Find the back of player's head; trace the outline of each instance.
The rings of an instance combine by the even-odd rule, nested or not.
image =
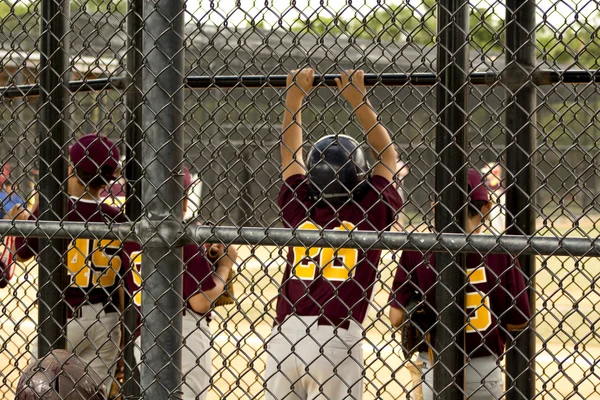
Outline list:
[[[488,190],[481,174],[477,170],[470,168],[468,171],[468,186],[470,202],[469,204],[468,211],[469,216],[473,216],[479,214],[482,207],[490,201],[490,198]]]
[[[72,145],[69,149],[69,154],[71,163],[76,174],[85,184],[92,188],[98,188],[103,186],[115,179],[115,174],[119,166],[119,161],[120,153],[118,147],[109,139],[103,135],[95,133],[83,136]]]
[[[357,141],[347,135],[330,135],[322,138],[315,143],[308,155],[306,165],[311,186],[310,195],[311,199],[315,201],[323,199],[329,202],[342,202],[351,197],[359,197],[364,186],[368,171],[368,166],[365,155]]]
[[[106,396],[106,391],[100,377],[90,368],[86,368],[84,364],[73,354],[64,350],[55,350],[39,360],[33,361],[23,373],[19,381],[15,400],[103,400]]]

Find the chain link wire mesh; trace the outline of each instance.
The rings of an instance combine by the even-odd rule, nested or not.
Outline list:
[[[186,2],[183,13],[165,22],[172,29],[178,22],[184,27],[176,33],[184,46],[159,55],[172,60],[183,52],[183,75],[174,61],[165,70],[148,72],[149,55],[170,31],[153,37],[145,24],[166,2],[146,2],[144,12],[132,2],[70,1],[59,13],[69,23],[64,48],[68,52],[68,71],[52,71],[70,85],[66,106],[57,112],[68,122],[68,145],[57,140],[58,162],[71,168],[66,176],[54,176],[62,185],[62,193],[44,193],[40,185],[41,139],[52,127],[44,126],[43,106],[55,106],[51,93],[39,86],[44,69],[40,44],[42,2],[0,1],[2,213],[16,229],[4,235],[0,336],[3,344],[0,356],[1,398],[16,398],[23,391],[17,384],[37,350],[39,287],[56,285],[39,281],[36,237],[70,239],[66,249],[50,249],[61,256],[65,263],[51,269],[70,269],[70,288],[60,288],[61,302],[69,304],[65,348],[101,376],[113,398],[153,398],[148,381],[170,390],[159,372],[143,367],[151,360],[182,369],[184,398],[427,398],[434,389],[432,372],[421,377],[437,350],[432,343],[406,359],[401,337],[408,335],[406,320],[390,321],[390,307],[408,313],[408,292],[416,292],[432,320],[424,331],[445,332],[444,321],[436,317],[433,252],[448,244],[438,235],[431,248],[412,246],[409,238],[435,230],[434,211],[442,209],[435,167],[441,162],[436,148],[440,109],[436,107],[438,78],[436,43],[439,45],[436,2],[323,2],[318,5],[296,0],[293,3]],[[468,72],[486,72],[491,76],[485,85],[467,83],[465,167],[481,172],[480,187],[488,190],[493,204],[479,225],[483,234],[493,235],[493,250],[471,250],[465,270],[457,269],[466,291],[467,394],[481,389],[469,398],[527,398],[527,389],[503,383],[511,350],[522,351],[510,338],[525,334],[508,326],[527,322],[534,337],[530,360],[535,386],[533,398],[600,398],[595,370],[600,344],[595,333],[600,272],[597,257],[600,176],[598,165],[598,69],[600,8],[594,1],[541,1],[535,6],[535,26],[524,34],[534,40],[536,65],[533,70],[506,67],[507,46],[506,2],[469,1]],[[305,158],[325,134],[355,137],[369,159],[369,174],[384,163],[368,150],[383,151],[367,141],[357,107],[350,107],[328,75],[356,68],[369,74],[395,74],[407,78],[403,84],[387,85],[380,75],[366,88],[377,118],[390,134],[397,162],[386,166],[394,178],[381,187],[371,182],[368,189],[387,193],[350,218],[352,225],[379,233],[388,229],[409,235],[398,245],[332,240],[320,231],[318,251],[314,241],[272,243],[264,229],[301,226],[286,220],[285,209],[302,197],[300,186],[282,178],[282,131],[289,90],[281,79],[293,69],[311,67],[322,79],[309,91],[302,108],[302,150]],[[536,142],[526,164],[536,175],[530,211],[536,226],[530,233],[515,221],[528,211],[508,208],[508,192],[526,192],[507,154],[516,144],[505,122],[521,86],[534,86],[536,104],[530,116]],[[101,171],[100,192],[88,181],[73,190],[72,181],[83,167],[72,159],[71,146],[87,134],[102,132],[110,141],[101,150],[111,155],[94,161],[92,178],[117,148],[120,153],[114,181]],[[83,235],[48,225],[33,234],[17,222],[35,210],[41,196],[72,202],[67,215],[54,214],[63,221],[85,222]],[[172,122],[163,110],[148,107],[149,98],[163,89],[156,82],[168,75],[177,81],[177,93],[183,92],[182,122],[172,130],[171,142],[151,142],[152,129],[167,130]],[[505,248],[507,234],[557,240],[556,251],[538,251],[532,276],[527,277],[517,265],[517,257],[536,252],[526,241]],[[168,355],[160,339],[175,329],[182,341],[179,355]],[[337,213],[326,223],[307,218],[324,229],[352,230]],[[165,305],[163,296],[151,297],[145,282],[163,282],[171,302]],[[162,209],[144,224],[132,213],[131,197],[142,201],[142,215]],[[63,366],[74,383],[50,388],[64,397],[73,386],[86,398],[92,398]],[[289,303],[289,313],[304,316],[282,324],[276,308],[277,301]],[[127,27],[128,19],[141,17],[145,48]],[[590,247],[570,255],[566,239],[586,238]],[[394,221],[372,219],[370,207],[388,209]],[[321,275],[330,264],[347,279],[326,281]],[[153,269],[166,260],[183,265],[183,272]],[[219,292],[231,290],[233,300],[223,307],[215,304]],[[126,318],[125,309],[134,313],[148,344],[137,338],[139,327]],[[141,66],[126,65],[132,52],[144,54]],[[395,190],[402,199],[402,208],[395,209],[388,198]],[[302,275],[306,266],[315,265],[319,279]],[[212,259],[206,244],[220,244],[223,248]],[[533,316],[521,302],[530,289]],[[146,327],[157,320],[168,321],[163,331]],[[215,227],[208,236],[194,231],[198,225]],[[259,228],[260,236],[243,235],[242,227]],[[134,91],[141,91],[140,104],[126,103]],[[463,195],[473,199],[477,188],[461,188]],[[135,163],[143,176],[125,175]],[[235,233],[227,236],[216,228],[235,227]],[[289,203],[277,204],[287,186]],[[346,314],[332,319],[333,304]],[[458,175],[444,183],[447,187],[460,184]],[[473,239],[473,229],[462,228],[467,241]],[[126,180],[143,182],[133,192]],[[554,80],[541,79],[546,71],[554,71]],[[156,154],[154,162],[142,163],[141,158]],[[468,246],[446,248],[452,255]],[[161,245],[172,248],[165,254],[156,253]],[[138,311],[142,291],[146,309]],[[168,310],[182,309],[178,320]],[[291,290],[301,290],[294,303]],[[124,288],[123,306],[117,299]]]

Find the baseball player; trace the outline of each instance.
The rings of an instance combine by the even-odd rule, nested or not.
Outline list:
[[[10,177],[11,171],[9,164],[5,164],[2,172],[0,175],[0,218],[4,218],[7,213],[14,207],[26,203],[14,190],[12,184]]]
[[[185,301],[182,335],[184,342],[184,346],[182,350],[182,370],[184,377],[182,400],[205,400],[210,387],[210,378],[212,374],[211,338],[212,334],[209,325],[211,319],[210,312],[214,301],[224,293],[225,283],[237,257],[237,250],[235,246],[226,247],[221,244],[214,244],[206,251],[206,246],[190,245],[184,246],[183,253],[184,268],[183,281],[183,297]],[[141,308],[141,269],[143,262],[140,245],[134,243],[126,243],[125,248],[127,253],[131,255],[131,262],[125,277],[125,282],[135,305]],[[141,344],[138,330],[134,352],[137,360],[144,362],[141,353]],[[192,183],[190,172],[185,167],[184,172],[184,185],[187,192]],[[183,201],[184,215],[187,209],[188,201],[187,196]]]
[[[466,370],[466,390],[469,399],[501,399],[504,393],[502,372],[499,363],[504,353],[504,348],[509,331],[523,328],[531,317],[525,281],[517,259],[513,256],[505,254],[491,254],[484,257],[477,254],[468,254],[466,260],[469,283],[467,287],[466,302],[467,314],[466,325],[466,356],[470,360]],[[428,305],[424,308],[432,313],[435,302],[435,291],[433,287],[436,281],[434,255],[430,253],[424,255],[417,251],[403,251],[393,283],[392,292],[390,296],[390,318],[393,326],[398,327],[404,323],[405,307],[414,295],[423,296]],[[473,169],[468,170],[468,180],[470,197],[466,233],[480,233],[485,217],[492,207],[487,189],[480,173]],[[424,400],[433,400],[433,374],[432,363],[426,350],[419,354],[419,361],[423,363],[422,375],[425,383],[422,387]]]
[[[64,350],[55,350],[39,360],[33,360],[23,373],[18,384],[15,400],[103,400],[106,396],[106,390],[103,384],[99,384],[100,378],[94,371],[89,369],[81,362],[77,356]]]
[[[317,398],[340,399],[346,398],[361,399],[363,395],[363,358],[361,342],[364,321],[373,292],[381,252],[377,250],[289,247],[286,267],[277,302],[275,325],[267,344],[267,357],[265,377],[267,399],[313,399]],[[345,135],[326,136],[315,142],[304,163],[301,112],[304,96],[313,88],[314,70],[306,68],[288,75],[281,150],[283,183],[278,200],[285,226],[290,228],[316,230],[323,228],[346,231],[359,230],[384,231],[390,228],[401,205],[401,200],[393,182],[396,166],[396,154],[389,135],[367,99],[363,71],[346,71],[336,82],[341,93],[350,104],[364,131],[367,142],[377,162],[370,170],[364,154],[357,141]]]
[[[75,352],[81,360],[93,368],[104,381],[105,387],[110,387],[113,373],[118,355],[121,335],[120,324],[120,270],[124,256],[121,251],[121,244],[118,240],[77,238],[69,244],[65,262],[71,282],[65,293],[68,317],[67,326],[67,350]],[[68,191],[69,196],[67,220],[71,221],[112,223],[126,221],[125,216],[116,208],[104,204],[100,194],[108,183],[115,178],[119,157],[119,149],[106,137],[99,134],[89,134],[82,137],[69,148],[70,164],[69,168]],[[14,253],[18,261],[26,261],[36,256],[39,249],[38,239],[17,237],[14,244]],[[29,213],[15,206],[11,212],[16,219],[26,219]],[[37,341],[34,340],[32,352],[35,356],[43,356],[37,354]],[[36,209],[30,218],[34,219],[39,215]]]

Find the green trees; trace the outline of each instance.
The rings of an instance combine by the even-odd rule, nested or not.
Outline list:
[[[337,14],[317,14],[307,18],[299,18],[292,23],[291,28],[294,32],[304,32],[320,36],[325,34],[338,35],[343,34],[351,37],[367,39],[375,41],[390,41],[414,43],[424,46],[435,44],[436,21],[435,0],[422,0],[417,6],[404,2],[394,5],[381,3],[360,18],[345,19]],[[575,14],[575,21],[571,22],[566,21],[559,26],[553,26],[550,22],[544,21],[538,25],[536,36],[538,57],[551,64],[573,64],[575,68],[598,69],[600,65],[600,12],[597,11],[587,16]],[[470,9],[470,30],[469,35],[471,46],[485,53],[491,51],[502,52],[504,32],[504,11],[499,15],[493,7],[481,8]]]
[[[549,64],[560,64],[571,68],[582,69],[590,69],[594,70],[600,68],[600,12],[597,11],[587,16],[575,15],[575,21],[554,27],[549,23],[542,24],[536,33],[536,40],[538,44],[538,57]]]
[[[292,25],[292,30],[296,32],[304,31],[317,35],[329,34],[338,35],[342,33],[348,36],[379,41],[403,41],[424,46],[435,44],[436,21],[435,0],[423,0],[417,5],[410,5],[407,1],[401,4],[391,5],[382,4],[374,8],[361,19],[355,18],[346,20],[339,16],[325,16],[319,15],[306,19],[298,18]],[[492,8],[473,8],[470,12],[470,38],[474,46],[485,51],[499,49],[503,23],[499,16],[495,15]]]
[[[319,15],[307,19],[299,18],[292,23],[292,32],[308,32],[316,35],[331,34],[336,35],[343,34],[353,37],[369,39],[376,41],[395,41],[404,40],[408,42],[413,42],[423,45],[433,42],[435,35],[435,17],[433,13],[434,8],[428,8],[425,1],[418,6],[413,6],[406,3],[398,5],[379,5],[361,19],[357,17],[348,20],[336,15],[323,16]]]
[[[13,1],[9,0],[0,0],[0,23],[2,26],[14,19],[22,19],[35,14],[39,13],[39,0],[32,1],[18,0]],[[70,4],[71,13],[82,12],[94,13],[99,12],[118,12],[125,15],[127,4],[127,0],[72,0]]]

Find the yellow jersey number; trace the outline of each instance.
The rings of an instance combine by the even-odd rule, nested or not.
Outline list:
[[[121,260],[119,256],[119,252],[121,247],[121,242],[116,240],[101,240],[77,239],[69,245],[67,256],[67,264],[68,272],[71,278],[71,287],[78,287],[84,289],[95,287],[111,287],[117,282],[117,278],[121,265]]]
[[[477,291],[475,292],[467,292],[465,304],[467,310],[474,309],[473,316],[467,319],[466,333],[482,332],[488,329],[492,325],[491,308],[489,296],[485,295]],[[467,269],[467,273],[471,284],[483,283],[487,282],[486,272],[485,267],[481,266],[482,267],[471,269]]]
[[[142,259],[142,252],[131,252],[131,262],[132,274],[133,282],[136,288],[133,294],[133,301],[135,305],[141,307],[142,301],[141,285],[142,285],[141,267]]]
[[[343,281],[348,279],[350,273],[358,262],[358,250],[347,248],[336,249],[330,248],[308,248],[301,246],[293,247],[294,261],[294,277],[303,280],[314,280],[317,271],[317,267],[323,267],[322,276],[331,281]],[[319,230],[320,226],[308,221],[301,224],[297,229]],[[334,230],[351,231],[356,227],[350,222],[344,222]]]

